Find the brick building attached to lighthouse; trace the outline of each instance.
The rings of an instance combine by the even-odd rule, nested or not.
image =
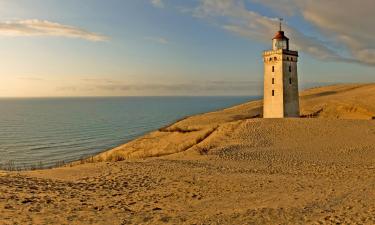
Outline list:
[[[273,39],[273,49],[263,53],[264,63],[264,101],[263,118],[275,118],[300,117],[299,102],[298,79],[297,72],[298,52],[289,50],[289,40],[285,35],[281,28],[281,23],[280,26],[280,30],[278,31]]]

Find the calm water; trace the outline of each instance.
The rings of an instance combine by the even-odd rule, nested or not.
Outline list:
[[[248,101],[256,97],[123,97],[119,98],[73,98],[39,99],[0,99],[0,165],[8,164],[11,160],[19,167],[35,165],[52,166],[61,161],[68,162],[92,155],[122,144],[143,134],[166,125],[186,116],[227,107]]]

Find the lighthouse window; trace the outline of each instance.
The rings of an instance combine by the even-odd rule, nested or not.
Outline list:
[[[272,68],[272,72],[275,72],[275,69],[273,65]]]
[[[275,92],[276,91],[272,90],[272,96],[274,96]]]
[[[274,84],[274,78],[272,78],[272,84]]]
[[[292,68],[293,67],[289,66],[289,72],[292,72]]]
[[[292,84],[292,78],[289,78],[289,84]]]

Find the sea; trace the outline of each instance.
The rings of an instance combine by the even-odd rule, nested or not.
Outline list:
[[[0,168],[27,169],[39,167],[44,168],[52,167],[91,156],[128,142],[146,133],[167,125],[185,117],[193,115],[225,108],[260,98],[256,96],[215,97],[96,97],[74,98],[6,98],[0,99]]]

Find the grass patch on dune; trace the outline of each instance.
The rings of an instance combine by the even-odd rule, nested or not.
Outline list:
[[[185,133],[189,133],[199,131],[201,130],[194,128],[190,128],[189,130],[189,128],[173,127],[165,127],[167,128],[162,128],[157,131],[162,132],[170,132]]]
[[[55,165],[50,165],[48,166],[44,164],[41,161],[37,163],[30,165],[25,165],[27,164],[22,165],[16,164],[16,162],[12,160],[9,161],[2,164],[0,162],[0,170],[5,171],[31,171],[48,169],[66,166],[67,164],[66,165],[65,161],[59,161],[54,164]]]

